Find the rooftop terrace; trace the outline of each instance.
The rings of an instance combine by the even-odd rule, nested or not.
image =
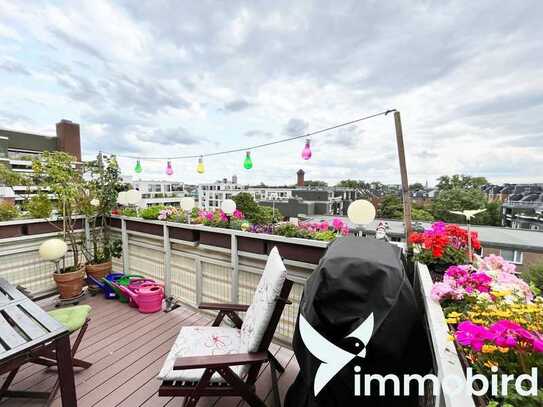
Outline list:
[[[106,300],[101,296],[88,297],[84,302],[92,306],[91,320],[89,327],[76,356],[94,364],[86,370],[76,368],[75,378],[78,407],[97,406],[150,407],[182,405],[182,398],[158,397],[158,389],[160,382],[156,376],[181,327],[191,325],[207,325],[212,323],[213,316],[196,311],[194,308],[184,305],[168,313],[141,314],[135,309],[115,301]],[[49,391],[56,379],[56,372],[37,365],[27,364],[18,372],[11,390]],[[282,399],[298,370],[298,366],[291,350],[274,343],[271,350],[287,370],[279,379],[279,387]],[[257,383],[257,393],[268,405],[272,405],[270,370],[267,366],[260,373]],[[223,407],[243,405],[240,398],[203,398],[198,405]],[[20,399],[4,399],[0,406],[5,407],[24,407],[43,406],[43,400]],[[39,303],[45,308],[53,308],[52,300],[45,300]],[[60,392],[51,406],[61,407]]]

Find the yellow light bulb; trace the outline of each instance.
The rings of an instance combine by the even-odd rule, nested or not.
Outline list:
[[[205,171],[205,167],[203,161],[203,157],[200,157],[197,165],[196,170],[199,174],[203,174]]]

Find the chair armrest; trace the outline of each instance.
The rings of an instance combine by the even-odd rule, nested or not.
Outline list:
[[[199,309],[212,310],[229,311],[233,311],[246,312],[249,307],[249,305],[237,304],[232,304],[210,303],[202,303],[198,306]]]
[[[268,361],[268,356],[267,352],[256,352],[254,353],[233,354],[185,357],[177,358],[173,366],[173,370],[182,370],[202,368],[217,368],[231,366],[260,363]]]

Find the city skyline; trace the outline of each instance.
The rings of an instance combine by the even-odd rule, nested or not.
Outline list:
[[[494,8],[492,15],[485,12],[492,3],[435,5],[398,3],[377,9],[368,4],[280,3],[268,5],[238,2],[211,10],[196,3],[179,10],[170,1],[157,8],[154,2],[142,2],[136,7],[126,2],[27,2],[18,4],[0,0],[0,81],[6,101],[0,110],[0,127],[54,135],[54,123],[63,118],[80,123],[84,158],[91,159],[98,151],[137,156],[194,154],[245,146],[310,131],[394,107],[402,112],[410,182],[434,182],[439,175],[460,173],[487,177],[490,182],[543,182],[542,139],[543,83],[540,76],[542,3],[534,1]],[[298,168],[305,168],[308,177],[333,183],[348,178],[399,184],[392,117],[383,117],[312,139],[313,158],[307,162],[300,159],[303,140],[252,152],[254,167],[249,171],[242,169],[244,153],[206,159],[206,174],[196,174],[196,160],[174,161],[172,179],[199,184],[223,178],[223,174],[238,174],[240,184],[257,179],[267,184],[284,184]],[[145,177],[165,179],[166,161],[142,161]],[[120,159],[123,173],[134,175],[135,160]]]

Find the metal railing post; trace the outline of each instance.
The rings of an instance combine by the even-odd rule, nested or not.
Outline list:
[[[231,266],[232,270],[231,285],[231,303],[239,303],[239,261],[237,243],[237,237],[234,233],[231,236]]]
[[[123,256],[122,254],[123,262],[123,273],[128,274],[129,274],[130,269],[129,260],[129,247],[128,236],[125,219],[121,219],[121,230],[122,246]]]
[[[196,283],[196,305],[198,306],[202,303],[203,293],[203,288],[202,290],[203,283],[203,279],[202,266],[200,257],[199,257],[195,259]]]
[[[166,222],[163,227],[163,233],[164,255],[164,273],[165,297],[167,298],[171,297],[171,286],[172,282],[171,267],[171,243],[169,237],[169,229]]]

